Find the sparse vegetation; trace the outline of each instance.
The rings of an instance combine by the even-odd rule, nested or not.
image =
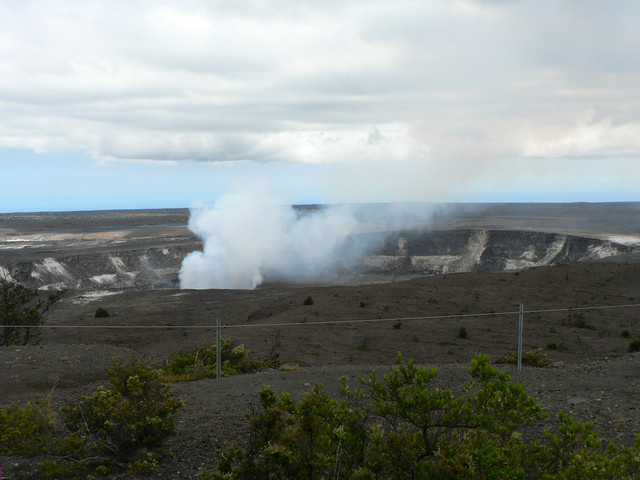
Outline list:
[[[51,406],[49,395],[43,400],[30,402],[23,406],[17,403],[0,408],[0,453],[6,455],[33,455],[50,449],[53,441],[55,428],[55,414]]]
[[[295,371],[299,369],[299,365],[297,363],[295,364],[283,364],[278,368],[282,371]]]
[[[402,321],[399,321],[393,324],[393,329],[399,330],[402,326]]]
[[[563,343],[559,343],[551,342],[546,345],[547,350],[567,351],[568,347]]]
[[[51,407],[50,396],[41,401],[29,403],[24,406],[16,404],[0,408],[0,452],[6,455],[46,455],[50,457],[41,464],[42,476],[58,478],[89,473],[104,474],[117,470],[127,469],[131,472],[151,472],[162,455],[166,439],[177,432],[174,415],[183,405],[182,400],[174,396],[169,387],[160,381],[160,372],[147,363],[140,360],[113,360],[111,366],[105,367],[110,380],[107,387],[101,386],[90,396],[83,397],[77,406],[64,408],[60,411],[62,420]]]
[[[307,306],[315,304],[311,296],[307,296],[305,300],[303,301],[303,305]]]
[[[113,359],[111,365],[105,368],[110,379],[107,387],[99,387],[92,396],[83,397],[78,405],[64,410],[67,428],[83,440],[85,452],[94,462],[107,465],[117,464],[135,471],[148,470],[156,461],[167,438],[177,432],[174,415],[183,405],[182,400],[174,396],[169,386],[161,381],[161,372],[155,369],[150,363],[135,359],[127,362],[121,359]]]
[[[545,367],[550,365],[551,361],[546,354],[542,353],[542,349],[536,349],[528,351],[522,353],[522,364],[537,367]],[[507,353],[495,361],[496,364],[504,364],[506,363],[517,364],[517,351],[513,351]]]
[[[605,454],[609,438],[631,446],[635,404],[630,381],[639,353],[626,353],[632,340],[640,338],[635,328],[637,308],[618,304],[632,303],[640,280],[640,262],[617,267],[606,262],[583,262],[492,274],[476,273],[414,278],[398,283],[333,286],[317,288],[309,284],[296,286],[270,284],[253,292],[217,291],[132,291],[103,298],[79,292],[78,301],[60,301],[53,306],[47,320],[65,328],[43,328],[41,346],[0,348],[4,368],[0,378],[0,411],[16,398],[14,409],[29,407],[28,422],[42,427],[13,429],[13,442],[20,446],[24,438],[42,440],[44,452],[0,457],[4,478],[42,478],[35,468],[44,459],[50,459],[42,473],[61,480],[65,473],[87,480],[106,473],[112,478],[189,478],[203,462],[211,469],[224,460],[214,451],[228,441],[238,441],[242,450],[251,439],[251,424],[240,425],[243,409],[251,408],[246,396],[254,389],[252,414],[261,411],[257,393],[262,383],[272,384],[278,393],[288,389],[299,406],[301,385],[323,379],[328,394],[339,402],[348,398],[333,393],[336,376],[348,374],[350,388],[364,391],[361,407],[371,406],[362,428],[377,425],[389,433],[394,416],[378,416],[370,399],[369,385],[360,385],[353,375],[364,372],[364,364],[387,364],[400,347],[420,365],[441,365],[438,376],[424,387],[428,390],[451,388],[456,399],[464,398],[470,352],[482,351],[496,358],[515,347],[517,324],[514,305],[526,304],[524,340],[529,349],[548,346],[542,351],[558,362],[553,370],[526,367],[513,378],[525,384],[550,413],[570,407],[581,421],[594,421],[604,441],[596,450]],[[172,449],[160,460],[161,452],[140,452],[128,467],[125,461],[97,464],[72,472],[82,444],[64,454],[51,445],[68,436],[64,416],[56,405],[78,405],[81,395],[91,396],[104,371],[97,368],[114,352],[140,351],[152,357],[201,345],[201,352],[210,347],[214,330],[192,327],[220,315],[228,326],[250,327],[227,330],[238,332],[238,342],[258,351],[258,359],[282,352],[283,369],[244,378],[176,385],[176,392],[183,392],[190,406],[177,418],[180,436],[166,443]],[[521,460],[492,447],[490,442],[460,442],[452,468],[437,472],[441,478],[474,478],[486,465],[503,466],[495,478],[637,478],[637,474],[610,471],[611,462],[620,463],[615,451],[603,458],[580,453],[583,470],[565,472],[507,471]],[[345,473],[346,449],[353,450],[344,436],[341,442],[306,449],[303,461],[319,452],[336,459],[329,472],[316,468],[317,475],[335,480],[358,477]],[[87,325],[111,323],[92,319],[99,305],[116,314],[126,329],[86,329]],[[511,440],[517,451],[518,435],[549,445],[541,425],[514,431]],[[403,456],[411,436],[380,437],[398,457]],[[556,412],[544,425],[553,435],[560,435],[559,426],[572,436],[576,427],[558,421]],[[581,313],[596,330],[563,325],[569,313]],[[569,465],[571,458],[559,442],[545,461]],[[50,401],[30,398],[36,390],[42,397],[58,375],[65,388],[55,392]],[[547,238],[527,235],[526,241],[536,243],[536,258],[551,245]],[[568,237],[564,253],[580,255],[585,244]],[[426,316],[449,317],[432,321],[409,321],[398,330],[393,327],[400,319]],[[500,312],[470,321],[455,317],[466,304],[470,315]],[[26,250],[2,260],[31,257],[36,264],[44,255]],[[54,284],[50,275],[28,277],[28,287],[39,281]],[[303,306],[305,289],[314,291],[316,305]],[[367,333],[371,339],[368,353],[355,349]],[[468,341],[456,338],[460,325],[470,325]],[[344,323],[364,316],[386,320],[373,323]],[[85,262],[86,274],[99,275],[98,264]],[[14,410],[5,425],[23,425]],[[454,436],[467,434],[466,429],[448,430]],[[278,347],[276,331],[287,332]],[[180,214],[182,231],[187,219],[186,210]],[[483,464],[471,473],[459,467],[470,468],[479,462]],[[6,221],[2,216],[0,229],[7,236]],[[378,368],[380,382],[389,368]],[[447,454],[446,444],[439,442],[439,452]],[[161,327],[151,330],[137,328],[151,324]],[[300,362],[299,372],[285,372]],[[378,478],[393,477],[392,473],[379,472]],[[428,477],[427,472],[417,471],[415,478]],[[429,306],[428,296],[442,301]],[[92,250],[103,258],[106,248]],[[282,444],[272,441],[272,454]],[[395,477],[408,478],[410,474],[396,472]],[[298,442],[295,448],[305,448],[309,443]],[[361,300],[368,308],[355,310]],[[187,243],[177,242],[181,254]],[[344,423],[330,425],[339,432]],[[298,455],[285,449],[282,456]],[[571,352],[560,353],[566,343]],[[265,322],[274,327],[254,327]],[[422,432],[410,429],[415,438]],[[154,255],[152,267],[160,265]],[[164,245],[168,236],[158,236]],[[567,271],[572,281],[563,281]],[[608,310],[607,305],[625,306]],[[82,325],[77,331],[66,327]],[[117,281],[129,280],[119,274]],[[562,312],[570,304],[574,310]],[[157,467],[155,475],[145,475]],[[499,241],[510,241],[509,234]]]
[[[636,339],[632,341],[631,341],[628,348],[628,352],[636,352],[640,351],[640,339]]]
[[[458,396],[436,384],[437,369],[416,366],[412,361],[402,365],[401,360],[381,380],[374,371],[366,378],[360,378],[362,389],[352,390],[343,376],[341,391],[343,396],[341,401],[328,395],[321,384],[316,384],[297,401],[286,391],[279,396],[267,385],[260,390],[260,407],[247,414],[252,431],[246,446],[231,446],[219,457],[215,470],[201,469],[200,480],[272,478],[285,479],[342,478],[346,479],[453,478],[477,479],[500,478],[562,479],[567,478],[636,478],[640,467],[640,436],[634,448],[619,447],[612,443],[604,450],[599,449],[600,441],[592,423],[578,423],[562,412],[559,417],[560,426],[556,432],[545,431],[539,440],[525,441],[520,433],[521,427],[534,425],[546,416],[540,404],[527,394],[521,384],[511,383],[509,375],[490,365],[488,356],[478,355],[471,361],[470,380],[464,392]]]
[[[163,379],[170,382],[195,380],[203,378],[215,377],[217,373],[217,346],[213,345],[189,350],[182,350],[171,355],[163,368]],[[222,376],[228,376],[271,368],[276,368],[280,366],[279,355],[276,351],[268,359],[258,359],[250,355],[250,351],[242,344],[234,346],[230,338],[223,338],[221,342],[221,372]]]
[[[458,329],[457,336],[458,338],[462,339],[466,339],[468,335],[466,328],[463,326],[462,326]]]
[[[88,474],[103,475],[126,470],[130,474],[147,474],[153,472],[164,453],[165,440],[177,432],[174,414],[184,405],[181,399],[173,395],[171,388],[164,381],[170,372],[172,380],[199,378],[215,374],[216,346],[198,349],[194,352],[179,352],[173,355],[163,369],[158,369],[148,362],[137,359],[130,360],[114,359],[106,369],[109,379],[108,385],[99,387],[92,395],[83,397],[78,404],[56,412],[51,406],[50,395],[41,401],[31,402],[23,406],[14,404],[0,408],[0,453],[4,455],[45,455],[51,457],[41,463],[41,474],[43,478],[83,477]],[[227,375],[280,365],[277,352],[268,360],[253,359],[244,345],[232,346],[231,339],[224,339],[222,346],[223,372]],[[298,370],[298,364],[282,365],[282,371]]]
[[[574,314],[569,314],[566,321],[562,323],[567,326],[584,329],[595,330],[595,327],[587,323],[584,314],[580,313],[576,313]]]
[[[94,317],[95,318],[107,318],[111,317],[111,315],[105,308],[101,307],[99,307],[96,311]]]

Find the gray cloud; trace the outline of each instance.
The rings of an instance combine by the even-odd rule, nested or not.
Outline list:
[[[104,0],[35,2],[9,0],[0,6],[0,147],[24,147],[46,152],[65,148],[84,151],[99,160],[171,160],[330,163],[372,162],[374,172],[399,163],[454,172],[473,164],[472,172],[496,168],[504,161],[526,162],[531,158],[627,158],[640,154],[640,56],[640,30],[636,26],[640,5],[629,0],[610,3],[562,1],[339,1],[321,2],[281,0],[275,2],[221,1],[108,2]]]

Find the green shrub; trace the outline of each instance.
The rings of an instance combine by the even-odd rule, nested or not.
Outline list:
[[[146,458],[148,463],[148,454],[161,451],[166,439],[176,433],[174,415],[183,404],[182,400],[174,396],[169,386],[160,381],[160,372],[156,370],[147,362],[135,359],[127,363],[123,360],[113,360],[111,365],[105,368],[109,378],[108,387],[99,387],[91,397],[84,396],[77,406],[64,409],[67,428],[81,436],[86,443],[90,456],[99,462],[107,465],[113,462],[120,464],[127,463],[132,468]]]
[[[7,455],[34,455],[49,450],[54,439],[55,427],[55,415],[50,404],[50,396],[41,401],[31,402],[23,406],[17,403],[0,408],[0,453]]]
[[[636,339],[636,340],[631,341],[628,348],[628,352],[636,352],[640,351],[640,339]]]
[[[304,300],[303,305],[307,306],[309,305],[313,305],[314,303],[314,302],[311,296],[309,296]]]
[[[41,326],[46,322],[46,314],[53,305],[62,298],[64,291],[53,293],[46,296],[40,294],[38,290],[27,287],[21,283],[26,281],[28,277],[24,272],[15,271],[9,277],[0,274],[0,325],[4,325],[0,329],[0,346],[9,345],[26,345],[30,343],[38,343],[40,339],[42,330]]]
[[[129,474],[141,474],[150,473],[154,472],[157,467],[158,463],[157,459],[150,453],[148,452],[146,457],[139,458],[130,464],[129,469]]]
[[[111,317],[111,315],[107,310],[102,307],[99,307],[96,311],[94,317],[95,318],[107,318]]]
[[[623,331],[622,329],[621,336],[624,338],[630,338],[630,334],[629,330],[625,329]]]
[[[551,361],[546,354],[542,353],[542,349],[536,349],[522,353],[522,364],[537,367],[545,367],[551,364]],[[517,363],[517,351],[513,351],[505,354],[494,362],[497,364],[504,364],[508,363],[515,364]]]
[[[461,339],[466,339],[468,334],[466,328],[463,326],[461,326],[458,330],[457,337]]]
[[[217,373],[217,345],[201,347],[191,350],[183,350],[172,354],[163,368],[164,374],[163,378],[168,381],[186,381],[204,378],[215,377]],[[234,346],[230,338],[223,338],[221,342],[221,372],[223,376],[227,376],[258,371],[270,368],[277,368],[280,364],[277,353],[266,359],[258,359],[250,355],[250,351],[242,344]]]
[[[219,457],[215,470],[203,468],[200,473],[200,480],[244,479],[300,479],[341,478],[354,480],[419,478],[424,479],[499,479],[636,478],[640,467],[640,435],[634,448],[618,447],[612,443],[604,450],[598,449],[600,442],[592,424],[582,424],[561,413],[558,431],[542,431],[538,440],[524,441],[520,428],[527,426],[529,433],[536,422],[545,416],[540,405],[526,393],[522,385],[510,382],[510,377],[490,364],[487,356],[479,355],[472,359],[469,384],[459,396],[436,383],[437,369],[417,366],[413,362],[399,363],[380,379],[374,371],[366,378],[360,378],[362,388],[352,390],[343,377],[341,389],[342,399],[335,399],[326,393],[322,385],[316,384],[296,401],[287,391],[278,396],[270,386],[264,386],[259,393],[260,407],[247,415],[252,430],[244,447],[231,446]]]
[[[564,343],[562,343],[556,344],[555,342],[551,342],[546,345],[546,348],[549,350],[565,351],[568,350],[568,349]]]
[[[577,328],[595,330],[595,327],[587,323],[584,314],[580,313],[576,313],[574,314],[569,314],[566,321],[562,324],[569,326]]]
[[[133,473],[145,473],[154,470],[167,438],[176,433],[174,414],[183,404],[182,400],[174,396],[168,386],[159,381],[160,373],[148,363],[137,359],[126,363],[122,360],[112,360],[112,365],[105,367],[110,379],[108,385],[97,389],[92,396],[82,398],[78,405],[61,409],[64,422],[59,421],[50,404],[50,397],[22,406],[15,404],[0,408],[0,455],[46,455],[50,457],[41,464],[43,478],[59,478],[90,473],[105,474],[125,466]]]
[[[93,468],[87,461],[78,460],[70,463],[70,462],[63,463],[52,459],[47,459],[40,464],[42,478],[52,478],[57,479],[67,477],[78,478],[78,475],[89,472],[90,468],[93,473],[104,474],[108,473],[109,469],[103,472],[103,468],[97,467]]]
[[[43,478],[53,477],[58,478],[71,475],[83,471],[87,471],[86,450],[84,441],[76,434],[68,432],[61,426],[56,413],[51,406],[50,395],[44,399],[27,403],[26,405],[14,404],[0,408],[0,454],[7,455],[20,455],[29,456],[46,455],[53,458],[62,458],[73,460],[62,465],[52,459],[45,460],[41,465]]]

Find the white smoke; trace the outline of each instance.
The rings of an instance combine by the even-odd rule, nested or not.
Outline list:
[[[217,288],[222,289],[254,289],[265,281],[308,281],[324,279],[336,272],[348,249],[348,237],[358,230],[358,223],[348,207],[330,207],[302,212],[279,202],[266,186],[251,184],[240,190],[220,198],[213,208],[195,208],[191,210],[189,228],[203,240],[203,251],[192,252],[184,259],[180,273],[180,288],[199,289]]]

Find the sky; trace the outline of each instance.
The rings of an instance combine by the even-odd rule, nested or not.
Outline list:
[[[214,204],[224,193],[259,178],[286,203],[435,202],[559,202],[640,201],[640,2],[585,0],[322,0],[122,0],[3,0],[0,4],[0,212],[183,207]]]

